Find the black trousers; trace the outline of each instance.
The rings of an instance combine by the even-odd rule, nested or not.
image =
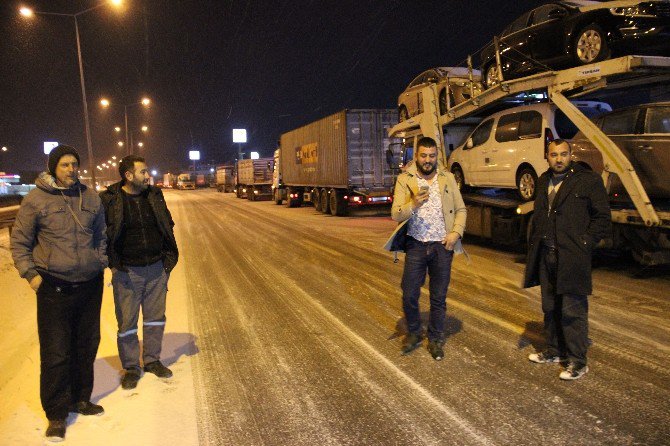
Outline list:
[[[93,367],[100,340],[100,315],[103,287],[103,276],[101,272],[98,277],[77,285],[56,284],[45,280],[37,291],[37,313],[41,363],[40,394],[42,405],[48,419],[66,419],[70,404],[80,401],[89,401],[93,390]]]
[[[586,295],[566,294],[555,294],[556,284],[558,257],[561,253],[543,246],[540,261],[540,281],[542,297],[542,308],[544,315],[544,327],[548,353],[564,357],[580,365],[586,365],[587,361],[586,357],[588,346],[588,300]]]

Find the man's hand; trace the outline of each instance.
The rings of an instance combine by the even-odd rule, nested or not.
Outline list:
[[[30,280],[30,287],[36,292],[37,292],[43,281],[42,277],[38,274]]]
[[[456,232],[452,231],[446,235],[442,243],[445,247],[447,250],[451,251],[453,250],[456,243],[460,238],[460,235]]]
[[[413,209],[417,209],[423,205],[424,203],[428,201],[429,197],[429,191],[426,189],[422,190],[420,190],[418,194],[414,196],[413,197]]]

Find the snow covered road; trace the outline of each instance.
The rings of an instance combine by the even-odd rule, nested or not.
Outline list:
[[[626,268],[612,263],[594,271],[595,292],[590,301],[591,329],[590,372],[583,380],[568,383],[558,380],[559,366],[532,365],[525,357],[542,343],[539,289],[524,290],[519,287],[524,267],[520,255],[465,241],[472,263],[456,258],[448,298],[448,336],[444,361],[434,362],[424,347],[405,357],[399,354],[404,329],[399,288],[402,264],[380,248],[396,224],[387,217],[332,217],[317,213],[313,208],[290,209],[267,202],[251,202],[209,190],[166,192],[181,253],[180,263],[170,279],[164,356],[175,372],[174,380],[143,378],[135,393],[127,394],[118,387],[119,360],[116,355],[114,314],[110,287],[104,291],[102,343],[96,364],[95,399],[106,407],[102,418],[79,417],[68,429],[67,444],[144,445],[385,445],[396,444],[457,445],[668,444],[670,433],[670,276],[634,279]],[[0,345],[0,444],[40,444],[45,423],[38,395],[38,356],[33,294],[8,263],[6,230],[0,238],[0,274],[3,309],[0,321],[9,330]],[[427,318],[427,295],[420,302]]]

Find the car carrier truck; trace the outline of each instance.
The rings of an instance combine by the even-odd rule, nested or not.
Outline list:
[[[448,152],[444,145],[444,133],[449,131],[450,126],[474,117],[485,118],[495,111],[514,106],[514,99],[520,94],[538,93],[544,96],[562,111],[601,153],[604,166],[602,174],[605,185],[611,184],[611,175],[616,175],[627,193],[628,200],[625,204],[615,200],[611,203],[613,233],[606,243],[607,247],[629,250],[637,261],[644,266],[670,263],[670,209],[653,204],[634,168],[621,149],[571,102],[568,98],[582,98],[597,91],[601,100],[606,100],[607,90],[619,91],[636,86],[666,85],[670,80],[670,57],[626,56],[582,66],[558,71],[549,71],[518,79],[503,82],[473,98],[450,108],[442,114],[437,107],[437,93],[435,85],[427,85],[422,91],[424,107],[423,113],[395,125],[389,132],[390,136],[403,138],[403,144],[406,149],[414,147],[418,138],[423,135],[433,137],[438,143],[440,165],[446,169]],[[511,245],[525,242],[532,222],[533,202],[519,200],[510,190],[492,189],[481,189],[463,194],[468,210],[467,233],[490,239],[498,244]]]
[[[387,163],[387,149],[390,144],[399,143],[399,139],[388,137],[388,131],[396,121],[397,113],[394,109],[354,109],[341,111],[281,135],[279,148],[275,153],[276,165],[273,187],[273,198],[277,205],[285,201],[288,207],[297,207],[308,201],[320,212],[339,216],[345,215],[350,207],[385,205],[391,204],[395,177],[393,170]]]

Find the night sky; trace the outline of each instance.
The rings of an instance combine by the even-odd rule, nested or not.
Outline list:
[[[249,142],[243,149],[270,156],[281,133],[345,108],[396,108],[398,96],[415,75],[430,67],[462,64],[469,53],[475,52],[516,17],[542,1],[423,0],[407,1],[317,1],[283,0],[278,1],[126,0],[123,11],[106,5],[79,17],[79,21],[94,154],[97,163],[126,151],[117,147],[113,126],[123,124],[123,104],[133,104],[146,94],[153,102],[149,110],[134,105],[129,108],[129,128],[133,130],[146,123],[151,130],[147,137],[134,136],[146,143],[139,153],[147,158],[149,166],[163,172],[188,166],[188,150],[200,150],[204,162],[224,163],[236,159],[237,147],[232,142],[232,128],[248,128]],[[51,140],[76,146],[82,155],[82,167],[87,167],[86,147],[73,18],[37,15],[28,20],[17,14],[22,3],[40,11],[73,14],[101,3],[93,0],[53,0],[29,1],[1,0],[0,12],[0,144],[11,150],[0,154],[0,171],[39,170],[46,164],[41,142]],[[106,110],[98,105],[102,96],[114,103]]]

